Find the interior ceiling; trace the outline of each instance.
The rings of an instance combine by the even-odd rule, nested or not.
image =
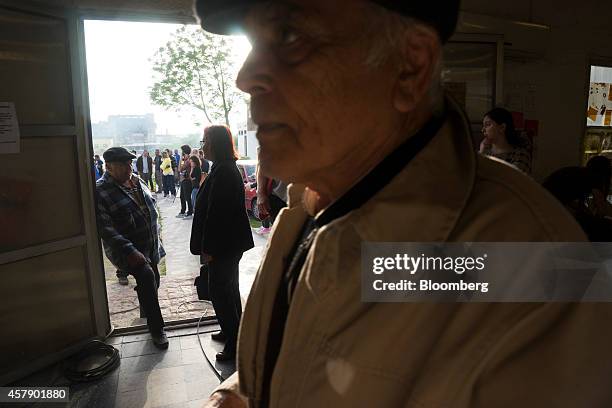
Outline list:
[[[40,0],[37,2],[49,5],[83,9],[102,10],[113,10],[119,12],[151,12],[165,14],[171,14],[185,16],[192,16],[193,13],[192,8],[194,0]]]
[[[148,9],[171,10],[183,9],[184,10],[191,10],[193,0],[42,0],[43,3],[57,5],[73,7],[75,6],[80,7],[120,8],[133,9]]]
[[[85,8],[127,10],[133,11],[140,10],[150,10],[170,12],[174,12],[178,11],[191,13],[192,7],[194,0],[38,0],[38,2],[58,6]],[[518,15],[527,13],[529,8],[529,0],[515,0],[511,2],[492,2],[489,0],[463,0],[462,8],[470,11],[494,15],[513,15],[514,18]]]
[[[519,0],[507,1],[475,0],[462,0],[461,11],[515,21],[526,22],[534,22],[554,26],[581,26],[586,25],[593,28],[601,27],[609,31],[609,14],[601,12],[604,2],[600,0]],[[193,0],[31,0],[40,3],[50,5],[81,9],[136,13],[141,12],[156,14],[171,15],[192,18],[193,14],[192,10]]]

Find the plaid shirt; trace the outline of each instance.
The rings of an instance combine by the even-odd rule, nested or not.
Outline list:
[[[99,233],[102,239],[105,252],[108,258],[117,268],[129,270],[126,257],[138,250],[156,266],[165,255],[165,251],[160,240],[160,229],[158,223],[158,213],[155,205],[155,201],[146,185],[139,177],[133,176],[133,180],[140,185],[148,211],[143,211],[135,200],[128,195],[126,191],[119,186],[107,171],[96,183],[96,196],[97,218]]]

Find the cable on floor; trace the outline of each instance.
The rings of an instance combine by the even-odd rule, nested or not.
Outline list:
[[[93,340],[79,352],[65,360],[63,364],[64,374],[67,379],[76,382],[85,382],[97,380],[105,376],[114,370],[120,363],[120,358],[119,351],[112,346],[98,340]]]
[[[224,381],[225,379],[220,374],[217,370],[204,351],[201,341],[200,336],[200,325],[202,320],[205,316],[205,314],[203,314],[198,321],[197,326],[197,331],[196,333],[198,341],[199,344],[202,352],[208,364],[212,370],[215,375],[218,379],[220,383]]]

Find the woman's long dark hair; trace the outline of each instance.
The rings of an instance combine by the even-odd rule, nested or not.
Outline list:
[[[191,153],[192,149],[189,145],[182,145],[181,148],[182,153],[186,155],[189,155]]]
[[[499,125],[505,124],[506,126],[505,134],[507,142],[511,145],[516,147],[521,146],[522,142],[517,131],[516,131],[512,115],[509,111],[503,108],[497,108],[493,109],[484,115],[492,120]]]
[[[190,156],[190,160],[198,167],[201,167],[201,163],[199,158],[196,156]]]
[[[238,160],[239,156],[236,151],[232,134],[230,130],[227,126],[219,125],[208,126],[204,131],[204,136],[208,139],[208,143],[210,143],[211,149],[213,156],[213,161],[234,160]]]

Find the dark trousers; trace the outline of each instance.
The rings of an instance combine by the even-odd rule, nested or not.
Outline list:
[[[239,325],[242,313],[242,307],[240,299],[239,284],[239,264],[242,254],[235,256],[216,258],[209,263],[209,285],[210,295],[216,315],[218,321],[224,334],[226,335],[227,339],[224,351],[231,353],[235,353],[236,349]]]
[[[174,176],[172,175],[164,175],[163,178],[163,185],[164,195],[166,196],[170,193],[174,196],[176,196],[176,192],[174,182]]]
[[[144,313],[147,319],[147,325],[151,333],[160,333],[164,325],[164,323],[160,308],[158,297],[158,290],[160,283],[160,276],[157,265],[144,264],[141,268],[130,270],[129,273],[134,276],[137,285],[134,289],[137,293],[141,309]]]
[[[139,174],[142,179],[144,180],[146,185],[149,187],[153,193],[155,190],[153,182],[151,175],[151,173],[146,173],[140,172]]]
[[[193,188],[191,180],[184,180],[181,182],[180,189],[181,213],[185,213],[186,207],[188,208],[188,213],[193,215],[193,204],[191,200],[191,193]]]
[[[270,194],[269,198],[270,208],[270,214],[267,218],[262,221],[262,225],[266,228],[270,228],[274,222],[279,213],[281,209],[288,205],[280,198],[274,194]]]
[[[157,185],[157,193],[161,193],[163,188],[163,175],[161,171],[157,170],[156,169],[155,176],[155,182]]]

